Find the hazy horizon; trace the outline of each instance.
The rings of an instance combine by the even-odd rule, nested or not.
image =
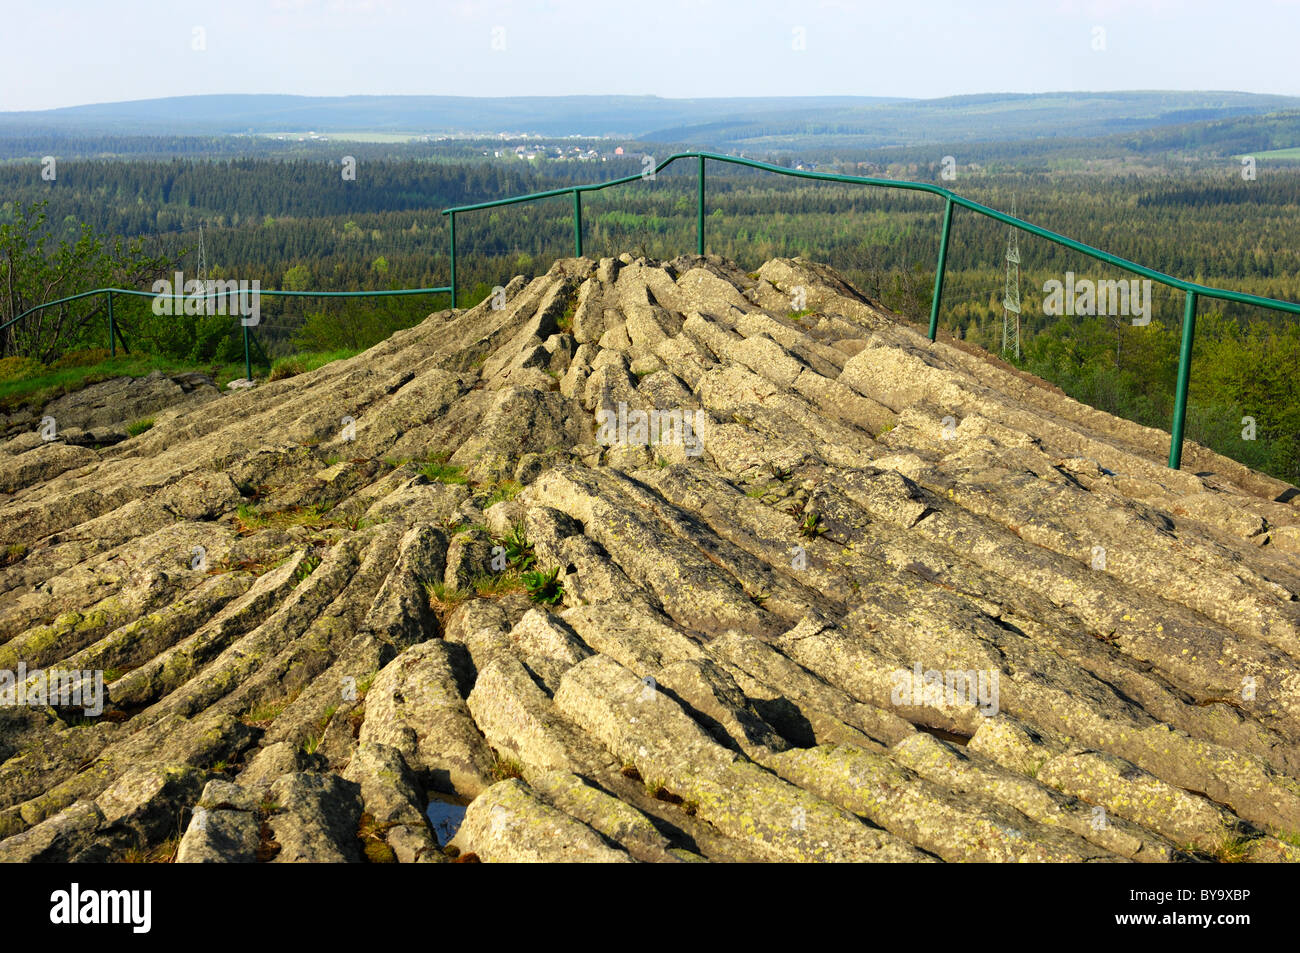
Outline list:
[[[425,97],[494,100],[514,100],[572,98],[600,98],[619,97],[660,99],[670,101],[746,100],[858,98],[865,100],[888,100],[920,102],[930,102],[967,97],[980,97],[1074,95],[1100,95],[1122,93],[1186,93],[1300,96],[1296,94],[1262,92],[1244,89],[1170,89],[1152,88],[1148,89],[1046,89],[1034,91],[991,89],[931,97],[880,97],[863,94],[812,94],[781,96],[662,96],[651,93],[489,94],[423,93],[371,93],[329,94],[215,91],[208,93],[189,93],[119,100],[97,100],[52,107],[38,107],[27,109],[0,110],[13,113],[51,111],[212,96],[284,96],[312,99],[367,97]]]
[[[476,0],[421,5],[413,0],[231,0],[225,3],[124,0],[108,8],[82,0],[49,4],[26,0],[8,17],[9,53],[0,65],[0,111],[26,111],[193,95],[415,95],[483,97],[625,95],[686,99],[788,96],[862,96],[925,99],[988,93],[1155,91],[1235,91],[1300,96],[1291,47],[1300,23],[1300,0],[1270,0],[1228,11],[1209,0],[994,0],[975,9],[953,0],[929,3],[920,19],[912,6],[820,0],[796,6],[765,0],[741,4],[714,0],[660,0],[639,8],[615,8],[582,0]]]

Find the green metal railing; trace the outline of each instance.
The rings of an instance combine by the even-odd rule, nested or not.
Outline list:
[[[697,159],[697,254],[705,255],[705,160],[709,160],[771,172],[790,177],[928,193],[945,199],[931,306],[928,339],[936,340],[954,209],[959,206],[1186,294],[1168,466],[1177,470],[1181,463],[1197,304],[1202,297],[1253,305],[1277,311],[1300,315],[1300,304],[1208,286],[1178,278],[1115,255],[983,205],[935,184],[791,169],[755,160],[707,152],[684,152],[671,155],[654,167],[655,174],[680,159]],[[259,290],[258,295],[344,298],[449,293],[453,311],[456,307],[456,218],[459,214],[564,196],[571,196],[575,256],[583,255],[582,194],[651,178],[645,171],[605,182],[559,188],[441,210],[449,218],[449,285],[444,287],[374,291],[339,292]],[[37,311],[99,294],[107,295],[110,353],[115,354],[117,340],[127,347],[113,316],[113,296],[122,295],[156,298],[156,293],[121,288],[100,288],[37,305],[0,325],[1,332]],[[256,344],[247,324],[243,326],[246,375],[251,378],[251,343]],[[205,299],[233,293],[226,290],[198,297]]]
[[[767,171],[791,177],[928,193],[945,199],[929,326],[929,340],[936,339],[954,207],[960,207],[1022,230],[1100,261],[1185,293],[1184,316],[1168,467],[1180,469],[1198,298],[1203,297],[1254,305],[1274,310],[1300,315],[1300,304],[1208,286],[1178,278],[1115,255],[975,202],[938,185],[910,181],[845,175],[793,169],[744,158],[707,152],[684,152],[671,155],[654,167],[655,174],[679,159],[697,158],[697,255],[705,254],[705,160],[709,160]],[[581,194],[650,178],[645,172],[600,183],[561,188],[442,210],[450,219],[450,264],[452,307],[456,306],[455,284],[456,266],[455,222],[458,214],[566,195],[572,195],[575,255],[582,256]]]
[[[168,295],[131,289],[113,288],[99,288],[50,301],[26,310],[0,325],[0,333],[28,316],[49,308],[101,294],[106,295],[109,345],[110,356],[116,356],[116,342],[120,341],[126,354],[131,352],[114,319],[113,301],[115,294],[155,299],[163,297],[178,301],[191,300],[210,300],[223,297],[238,296],[240,292],[227,289],[200,295],[180,293]],[[427,288],[369,291],[335,292],[278,290],[256,290],[257,296],[345,298],[399,296],[423,294],[452,294],[454,308],[454,292],[452,286]],[[255,346],[268,366],[271,362],[248,325],[241,322],[246,378],[251,379],[251,347]]]

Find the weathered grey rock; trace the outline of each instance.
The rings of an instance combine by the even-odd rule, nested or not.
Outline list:
[[[377,743],[367,743],[359,746],[343,777],[359,785],[364,811],[369,819],[369,830],[364,832],[374,841],[364,847],[368,855],[382,857],[384,852],[380,844],[392,851],[394,858],[403,863],[444,859],[424,812],[427,799],[400,752],[393,748]]]
[[[251,863],[256,861],[261,839],[261,822],[258,800],[244,788],[226,781],[213,780],[205,787],[178,847],[176,863]]]
[[[130,423],[151,417],[163,411],[191,410],[218,397],[220,393],[211,379],[204,375],[191,373],[169,376],[159,370],[140,378],[118,378],[92,385],[53,400],[43,408],[42,416],[53,416],[59,423],[60,430],[75,427],[83,429]]]
[[[36,862],[40,863],[80,861],[101,861],[109,858],[107,846],[97,841],[95,835],[103,823],[103,815],[95,804],[89,801],[78,801],[65,810],[22,832],[0,842],[0,862]]]
[[[1295,861],[1300,812],[1300,497],[1296,490],[1191,444],[1181,472],[1164,468],[1168,436],[1097,411],[961,342],[932,341],[816,262],[777,258],[751,276],[720,257],[685,256],[662,263],[628,256],[560,260],[542,276],[508,281],[504,305],[441,312],[359,355],[298,376],[222,394],[199,376],[107,382],[54,401],[56,440],[42,438],[36,407],[0,419],[0,668],[103,670],[107,710],[88,719],[71,707],[0,707],[0,858],[23,860],[116,860],[161,853],[185,861],[443,860],[422,812],[431,791],[474,804],[456,846],[483,859],[1165,861],[1198,858]],[[531,544],[531,566],[493,567],[494,548],[518,528]],[[520,568],[552,572],[561,591],[550,605]],[[598,428],[597,412],[623,414],[625,429]],[[148,416],[154,425],[128,438],[126,426]]]
[[[1189,845],[1211,851],[1219,849],[1238,831],[1231,815],[1203,797],[1179,789],[1119,758],[1102,752],[1067,752],[1048,761],[1038,773],[1044,783],[1103,807],[1110,813],[1160,833],[1181,845]]]
[[[451,843],[463,853],[473,853],[486,862],[558,862],[609,863],[630,862],[628,854],[610,846],[601,836],[577,819],[543,802],[522,781],[509,779],[491,786],[471,803],[460,828]]]
[[[155,763],[135,766],[122,775],[97,798],[96,802],[103,816],[103,833],[123,842],[142,846],[158,842],[180,833],[179,826],[181,816],[202,790],[209,776],[208,772],[180,763]]]
[[[283,776],[271,785],[272,805],[267,823],[280,851],[274,856],[274,862],[359,862],[363,856],[358,835],[361,821],[362,805],[359,785],[334,775],[296,773]]]
[[[561,771],[550,771],[533,775],[529,781],[533,791],[564,812],[577,819],[629,853],[634,859],[652,862],[680,862],[681,858],[670,851],[671,844],[644,814],[615,797],[594,787],[579,776]]]
[[[594,764],[614,769],[613,761],[561,718],[544,690],[535,683],[532,675],[523,663],[507,652],[499,652],[479,670],[475,686],[468,699],[469,710],[489,743],[500,757],[520,764],[529,772],[557,770],[570,771],[589,770]]]
[[[987,799],[963,797],[928,782],[886,756],[846,746],[828,746],[781,753],[770,762],[777,773],[872,821],[899,837],[948,861],[965,860],[1017,862],[1079,862],[1118,858],[1071,835],[1033,822],[1020,812]]]
[[[318,761],[307,755],[299,746],[286,742],[277,742],[257,750],[236,780],[239,785],[260,796],[265,795],[275,781],[287,774],[309,770],[318,765]]]
[[[921,860],[923,856],[898,840],[865,827],[850,814],[778,778],[715,743],[670,697],[606,656],[596,655],[569,670],[556,697],[556,707],[604,743],[617,756],[636,767],[649,784],[691,804],[699,816],[733,838],[746,831],[758,841],[752,846],[773,860]]]
[[[972,750],[941,741],[929,734],[918,732],[895,745],[892,754],[896,760],[929,781],[971,798],[983,796],[1000,805],[1008,805],[1038,823],[1061,827],[1111,852],[1130,859],[1146,862],[1167,862],[1178,858],[1175,844],[1117,816],[1108,816],[1098,807],[1061,794],[1047,785],[1017,772],[991,763]]]
[[[429,788],[473,799],[490,784],[495,763],[461,695],[459,662],[447,644],[434,641],[412,646],[381,670],[366,695],[366,717],[361,729],[360,741],[385,744],[397,749]]]
[[[480,531],[471,530],[466,532],[459,533],[452,537],[447,553],[444,582],[451,589],[470,589],[478,577],[485,576],[493,571],[492,560],[494,543],[488,535]]]
[[[83,447],[71,446],[63,442],[41,443],[26,452],[0,457],[0,492],[11,493],[34,483],[46,481],[69,470],[97,461],[100,457],[94,451]]]

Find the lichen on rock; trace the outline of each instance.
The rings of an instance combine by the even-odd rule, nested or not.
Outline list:
[[[101,861],[143,856],[189,862],[697,861],[1296,861],[1300,849],[1300,494],[1195,446],[1195,470],[1166,469],[1167,436],[1092,409],[956,340],[929,340],[820,263],[778,258],[751,275],[716,256],[655,260],[568,258],[470,309],[439,312],[362,354],[286,379],[223,394],[195,377],[102,383],[56,401],[53,441],[13,424],[0,449],[0,671],[35,674],[72,669],[102,676],[102,710],[47,694],[0,707],[0,861]],[[430,797],[468,805],[459,832],[441,844],[424,813]],[[147,415],[153,427],[128,440],[126,427]]]

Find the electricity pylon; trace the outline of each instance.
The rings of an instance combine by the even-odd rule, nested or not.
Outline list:
[[[1020,256],[1017,227],[1009,225],[1006,253],[1006,276],[1004,298],[1004,314],[1002,352],[1005,356],[1009,347],[1011,317],[1014,313],[1014,351],[1016,360],[1020,360],[1021,348]],[[1011,215],[1015,218],[1016,212],[1015,199],[1013,195]]]
[[[204,282],[206,288],[206,281],[208,277],[208,272],[204,242],[202,225],[200,223],[199,228],[199,237],[197,251],[197,256],[198,260],[197,264],[198,272],[196,277],[200,282]]]

